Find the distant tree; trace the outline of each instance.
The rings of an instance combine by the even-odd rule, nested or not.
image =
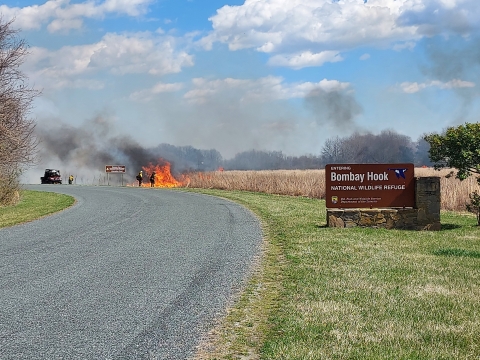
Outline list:
[[[414,161],[413,145],[410,137],[398,133],[392,130],[384,130],[373,139],[372,138],[370,147],[371,155],[371,159],[376,163],[393,163],[397,162],[401,163]]]
[[[425,135],[424,139],[429,143],[430,147],[429,154],[430,158],[434,164],[434,168],[438,170],[445,168],[452,168],[457,169],[456,178],[463,180],[474,174],[480,174],[480,123],[466,123],[457,127],[450,127],[442,134],[433,133]],[[480,199],[477,190],[470,195],[471,204],[467,204],[467,209],[477,213],[477,224],[480,225],[479,207],[480,203]],[[477,176],[477,181],[480,185],[480,176]]]
[[[326,140],[321,152],[322,157],[325,164],[334,163],[340,163],[349,162],[346,158],[346,154],[347,148],[345,145],[345,140],[337,136],[336,138]]]
[[[284,162],[285,166],[282,167],[285,169],[296,169],[300,170],[313,169],[320,169],[324,168],[326,163],[323,160],[321,156],[317,156],[311,154],[307,155],[303,155],[297,157],[291,156],[286,157]]]
[[[344,148],[343,152],[344,156],[344,163],[366,163],[377,162],[374,160],[372,160],[374,153],[372,152],[374,144],[375,144],[376,136],[370,133],[363,134],[356,132],[350,136],[344,139],[343,144]]]
[[[12,29],[13,20],[6,22],[0,16],[0,205],[9,204],[15,200],[19,184],[19,178],[25,167],[32,164],[35,159],[37,144],[33,133],[35,125],[34,121],[29,118],[32,102],[39,93],[26,85],[27,78],[20,68],[28,54],[28,48],[24,40],[19,38],[17,30]]]
[[[251,150],[236,154],[233,159],[225,161],[225,169],[230,170],[277,170],[286,168],[286,158],[281,151],[269,151],[271,152],[255,150]]]
[[[152,153],[172,163],[172,170],[180,172],[197,171],[211,171],[217,169],[223,165],[223,159],[219,151],[213,149],[209,150],[203,150],[197,149],[191,146],[176,146],[168,144],[161,144],[156,147],[151,149]]]
[[[362,133],[356,132],[345,138],[341,138],[337,137],[326,141],[322,151],[322,157],[326,163],[383,163],[410,162],[414,162],[414,145],[409,137],[404,135],[399,134],[392,130],[385,130],[377,135],[370,133]]]
[[[433,164],[429,157],[429,152],[430,146],[428,142],[422,137],[417,140],[417,141],[415,145],[415,149],[414,164],[417,166],[433,166]]]
[[[212,171],[217,169],[222,166],[222,155],[216,150],[213,149],[209,150],[199,150],[197,156],[197,170],[204,171]]]

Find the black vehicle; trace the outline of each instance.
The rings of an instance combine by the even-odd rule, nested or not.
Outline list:
[[[59,170],[51,169],[46,169],[43,177],[41,177],[41,184],[62,184],[61,176]]]

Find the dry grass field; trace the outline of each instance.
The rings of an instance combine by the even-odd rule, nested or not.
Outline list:
[[[276,170],[274,171],[219,171],[204,173],[197,173],[189,174],[189,181],[188,186],[194,188],[229,190],[240,190],[282,195],[299,196],[321,199],[325,198],[325,170]],[[480,190],[474,175],[462,182],[454,177],[446,178],[450,170],[437,171],[432,168],[415,168],[415,177],[437,176],[441,178],[441,210],[466,211],[465,205],[469,200],[469,194],[476,190]]]

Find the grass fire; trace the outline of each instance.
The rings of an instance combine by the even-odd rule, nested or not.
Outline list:
[[[189,179],[182,175],[181,178],[177,179],[172,175],[171,170],[171,163],[163,159],[159,159],[159,163],[157,164],[150,163],[146,166],[142,166],[143,173],[143,177],[141,185],[143,187],[156,187],[167,188],[180,187],[185,186]]]

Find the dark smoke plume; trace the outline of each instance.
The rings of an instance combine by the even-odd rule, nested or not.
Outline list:
[[[344,131],[348,130],[352,131],[356,129],[356,125],[354,122],[355,117],[359,115],[364,111],[353,95],[343,90],[327,91],[319,88],[310,92],[306,98],[306,106],[314,113],[316,121],[319,125],[331,127]]]
[[[151,163],[156,164],[160,163],[161,154],[153,149],[146,148],[128,136],[116,136],[112,123],[106,117],[98,116],[92,120],[87,121],[80,126],[76,127],[59,122],[54,122],[47,124],[43,123],[36,127],[37,135],[40,141],[40,157],[45,167],[52,167],[72,169],[80,169],[84,172],[97,173],[103,172],[106,165],[125,165],[127,169],[127,180],[132,179],[143,167]]]

